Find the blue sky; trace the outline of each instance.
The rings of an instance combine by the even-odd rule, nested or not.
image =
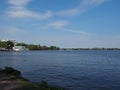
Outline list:
[[[120,48],[120,0],[0,0],[0,31],[1,29],[0,35],[0,39],[10,39],[15,40],[21,42],[31,43],[45,45],[55,45],[61,47],[72,47],[76,48],[87,47],[116,47]]]

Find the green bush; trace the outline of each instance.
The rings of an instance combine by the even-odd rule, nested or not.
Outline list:
[[[17,70],[10,67],[5,67],[4,69],[0,71],[2,73],[7,74],[10,75],[8,74],[20,77],[21,73],[21,72]]]

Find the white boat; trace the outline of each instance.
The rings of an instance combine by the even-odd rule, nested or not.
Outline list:
[[[24,46],[14,46],[13,49],[13,51],[25,51],[30,50]]]

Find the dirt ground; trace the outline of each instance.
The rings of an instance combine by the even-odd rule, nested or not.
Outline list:
[[[0,74],[0,90],[15,90],[17,88],[23,87],[22,86],[18,81],[12,80],[11,80],[9,76],[8,78],[8,76],[4,74]]]

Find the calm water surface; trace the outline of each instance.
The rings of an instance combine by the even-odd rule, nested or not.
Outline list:
[[[120,90],[120,51],[114,50],[108,50],[110,51],[102,50],[75,50],[77,51],[71,50],[68,51],[38,51],[18,52],[0,52],[0,68],[4,68],[2,67],[7,66],[13,67],[21,71],[23,76],[29,79],[33,82],[39,82],[43,80],[47,81],[49,84],[54,85],[60,86],[66,88],[66,90]]]

